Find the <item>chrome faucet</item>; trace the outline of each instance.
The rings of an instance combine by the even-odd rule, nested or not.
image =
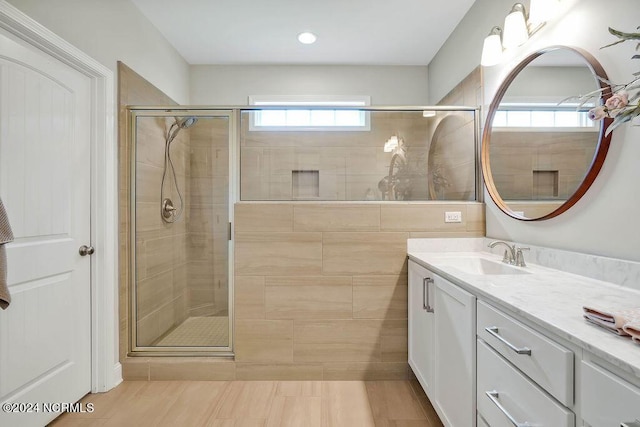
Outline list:
[[[502,262],[512,265],[516,264],[515,263],[516,257],[516,249],[515,245],[510,245],[503,241],[492,241],[488,246],[489,248],[493,248],[498,245],[503,245],[506,247],[503,258]]]
[[[492,241],[487,247],[493,248],[498,245],[504,245],[507,249],[505,250],[502,262],[520,267],[527,267],[524,259],[523,250],[528,250],[531,248],[525,247],[518,247],[514,244],[515,245],[510,245],[503,241]]]
[[[524,259],[523,250],[530,250],[530,248],[528,247],[516,247],[516,250],[515,265],[521,267],[526,267],[526,264]]]

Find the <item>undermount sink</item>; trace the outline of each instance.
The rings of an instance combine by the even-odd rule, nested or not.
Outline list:
[[[511,275],[530,274],[530,272],[517,267],[512,266],[508,264],[479,257],[473,257],[465,258],[459,257],[446,262],[446,265],[462,271],[468,274],[481,275]]]

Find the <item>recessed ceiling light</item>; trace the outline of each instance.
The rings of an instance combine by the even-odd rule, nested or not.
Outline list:
[[[313,44],[316,40],[317,38],[315,34],[308,32],[303,32],[298,35],[298,39],[300,43],[307,44]]]

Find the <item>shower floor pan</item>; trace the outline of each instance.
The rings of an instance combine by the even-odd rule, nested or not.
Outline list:
[[[228,329],[229,331],[228,317],[192,317],[188,318],[182,323],[155,342],[152,346],[161,347],[187,346],[200,347],[212,347],[227,346],[229,342]]]

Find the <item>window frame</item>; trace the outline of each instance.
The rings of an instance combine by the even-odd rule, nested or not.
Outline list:
[[[589,126],[509,126],[507,121],[507,126],[493,126],[491,131],[502,132],[594,132],[598,132],[600,128],[597,122],[591,121],[585,116],[592,106],[580,106],[576,104],[569,104],[559,105],[555,103],[542,102],[530,103],[514,103],[503,103],[496,111],[496,115],[499,113],[520,112],[531,113],[539,111],[543,111],[556,113],[561,112],[572,112],[583,116],[577,119],[584,123],[589,123]]]
[[[290,107],[301,106],[300,110],[326,110],[337,111],[344,110],[361,112],[364,124],[352,126],[266,126],[255,124],[260,116],[260,108],[250,113],[249,131],[255,132],[286,131],[326,131],[331,132],[342,131],[354,132],[371,130],[370,112],[359,109],[358,107],[370,107],[370,96],[355,95],[351,96],[339,95],[249,95],[248,100],[249,105],[274,110],[296,110]]]

